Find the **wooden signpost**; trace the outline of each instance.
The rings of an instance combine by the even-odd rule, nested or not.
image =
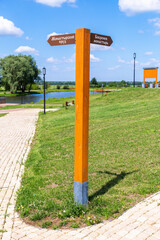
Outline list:
[[[90,43],[95,44],[103,45],[105,46],[109,46],[113,43],[112,38],[108,36],[91,33],[89,29],[82,28],[76,30],[76,34],[72,34],[58,35],[52,36],[48,39],[48,43],[52,46],[72,44],[76,44],[76,82],[75,105],[75,156],[74,179],[74,197],[76,202],[84,205],[88,205],[88,142],[89,130],[88,132],[89,126],[89,89],[90,67]]]

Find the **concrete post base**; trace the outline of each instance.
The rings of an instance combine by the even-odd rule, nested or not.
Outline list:
[[[142,84],[142,88],[145,88],[145,84]]]
[[[88,181],[87,181],[83,183],[81,183],[74,181],[74,198],[76,203],[79,203],[83,205],[87,205],[88,203]]]
[[[153,88],[153,84],[150,84],[150,88]]]
[[[159,84],[155,84],[155,88],[159,88]]]

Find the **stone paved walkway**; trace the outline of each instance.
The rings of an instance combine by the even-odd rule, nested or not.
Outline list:
[[[153,195],[126,212],[118,218],[112,221],[107,221],[100,224],[88,227],[74,230],[51,230],[35,228],[24,223],[19,217],[14,208],[15,206],[15,194],[20,185],[21,178],[24,168],[24,163],[30,149],[30,145],[35,132],[35,125],[38,118],[39,109],[30,109],[24,111],[10,112],[5,116],[0,118],[0,239],[5,240],[30,240],[28,239],[39,240],[45,239],[48,240],[77,240],[81,239],[86,240],[128,240],[132,239],[137,240],[155,240],[160,239],[160,192]]]

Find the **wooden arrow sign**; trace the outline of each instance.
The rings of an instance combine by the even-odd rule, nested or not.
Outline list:
[[[75,34],[65,34],[63,35],[58,35],[50,36],[49,40],[48,38],[48,43],[52,46],[67,45],[71,44],[75,44]]]
[[[108,36],[97,34],[91,33],[90,42],[90,43],[95,44],[107,46],[111,46],[111,45],[113,42],[110,36]]]
[[[76,35],[74,34],[66,34],[62,35],[58,35],[50,36],[49,40],[48,38],[48,43],[52,46],[66,45],[75,44],[76,42]],[[107,46],[111,46],[111,45],[113,42],[110,36],[101,35],[99,34],[91,33],[90,36],[90,43],[95,44]]]

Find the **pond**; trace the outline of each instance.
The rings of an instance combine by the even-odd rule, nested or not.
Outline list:
[[[33,103],[31,102],[36,103],[43,99],[43,93],[39,94],[32,94],[24,96],[4,97],[2,98],[5,98],[7,103],[16,103],[18,104]],[[75,96],[75,92],[49,92],[51,93],[46,93],[46,99],[51,98],[58,98],[73,97]],[[93,94],[93,92],[90,92],[90,94]]]

